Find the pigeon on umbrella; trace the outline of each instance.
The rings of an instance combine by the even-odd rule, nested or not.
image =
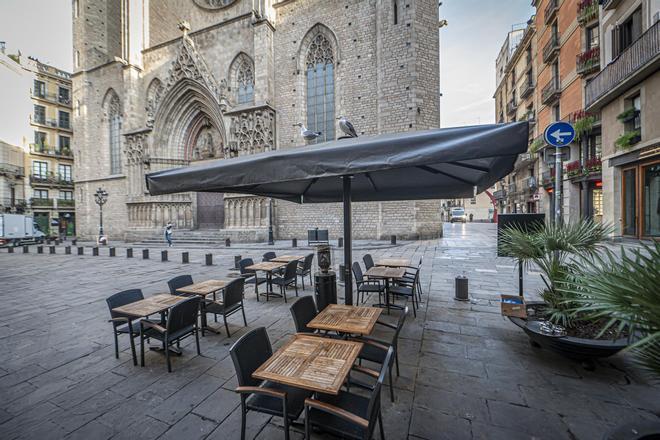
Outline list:
[[[350,121],[345,117],[341,116],[337,118],[339,121],[339,129],[349,137],[358,137],[354,127]]]
[[[300,128],[300,133],[303,138],[307,141],[311,141],[314,140],[320,136],[321,136],[322,132],[320,132],[309,130],[301,123],[296,123],[298,124],[294,124],[294,126],[299,126]]]

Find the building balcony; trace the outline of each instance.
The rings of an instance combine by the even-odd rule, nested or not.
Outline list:
[[[534,110],[532,109],[527,112],[524,116],[525,120],[527,120],[530,127],[530,132],[536,124],[536,115]]]
[[[608,10],[613,9],[617,7],[621,1],[622,0],[603,0],[602,3],[602,5],[604,10]]]
[[[535,86],[534,82],[533,80],[529,80],[524,82],[520,89],[520,96],[523,100],[524,99],[531,95],[534,90]]]
[[[582,0],[578,3],[577,10],[577,19],[579,24],[584,25],[598,18],[598,0]]]
[[[30,201],[31,206],[34,207],[48,208],[52,207],[54,203],[52,198],[31,198]]]
[[[542,173],[541,182],[543,187],[548,188],[554,185],[555,177],[555,173],[554,168],[549,168],[551,169]]]
[[[517,193],[517,190],[516,183],[510,183],[507,188],[507,194],[509,195],[513,195]]]
[[[515,113],[516,109],[517,109],[518,105],[515,100],[516,99],[511,99],[507,104],[506,111],[507,109],[507,114],[510,114]]]
[[[37,118],[30,114],[30,123],[43,126],[50,128],[63,129],[63,130],[72,131],[70,123],[59,121],[56,119],[41,118]]]
[[[590,110],[596,110],[609,102],[656,71],[660,66],[660,21],[658,21],[645,32],[613,61],[599,72],[587,85],[585,91],[585,105]]]
[[[5,163],[0,163],[0,176],[12,177],[17,178],[21,178],[25,176],[24,167],[18,166],[13,164]]]
[[[75,200],[71,199],[57,199],[57,204],[58,208],[71,208],[75,207]]]
[[[577,73],[581,75],[586,75],[598,71],[600,68],[600,47],[596,46],[576,56],[576,69]]]
[[[595,180],[601,178],[602,166],[601,158],[597,157],[593,157],[588,159],[583,163],[580,159],[566,164],[564,172],[567,179],[574,181]]]
[[[26,211],[27,205],[26,201],[24,199],[12,198],[9,197],[0,199],[0,208],[1,212],[10,213],[22,213]]]
[[[69,179],[62,178],[62,177],[51,173],[47,175],[30,175],[30,184],[33,185],[55,186],[62,187],[73,187],[74,185],[73,181]]]
[[[547,104],[551,103],[557,99],[558,99],[561,93],[559,82],[558,78],[554,78],[542,89],[542,103]]]
[[[550,0],[547,5],[544,12],[544,21],[546,25],[550,24],[555,17],[557,12],[559,8],[559,1],[557,0]]]
[[[537,191],[536,190],[538,186],[537,180],[535,176],[529,176],[523,180],[524,187],[526,191],[531,192]]]
[[[51,103],[57,104],[69,107],[71,107],[71,98],[53,93],[37,93],[33,92],[31,97],[38,99],[50,102]]]
[[[560,48],[560,36],[555,34],[551,36],[549,41],[546,44],[543,49],[543,63],[549,64],[556,57],[559,52]]]
[[[497,200],[504,200],[506,197],[506,191],[503,189],[501,189],[493,192],[493,197]]]
[[[35,154],[55,157],[62,158],[68,158],[72,159],[73,155],[70,148],[60,148],[47,145],[43,144],[39,144],[31,143],[30,146],[30,153]]]

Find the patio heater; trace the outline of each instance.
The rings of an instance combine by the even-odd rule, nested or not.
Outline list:
[[[108,193],[103,189],[99,187],[95,194],[94,193],[95,198],[95,202],[99,207],[100,216],[99,227],[99,239],[98,239],[100,243],[106,244],[107,240],[105,239],[103,225],[103,206],[107,201],[108,197]]]

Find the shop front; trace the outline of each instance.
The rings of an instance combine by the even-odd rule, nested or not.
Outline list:
[[[623,235],[638,238],[648,239],[660,237],[660,147],[650,150],[645,154],[639,154],[640,160],[619,165],[621,172],[621,226]]]

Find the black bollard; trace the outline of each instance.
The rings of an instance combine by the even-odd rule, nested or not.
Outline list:
[[[71,253],[71,246],[66,246],[65,249],[65,253],[66,255],[70,255]]]
[[[37,246],[37,250],[38,254],[43,254],[43,246]]]
[[[241,261],[242,257],[241,255],[236,255],[238,256],[234,256],[234,269],[238,270],[239,268],[239,262]]]
[[[208,267],[209,266],[213,265],[213,258],[212,254],[206,254],[205,257],[205,263]]]
[[[97,247],[93,247],[92,250],[93,251],[92,255],[94,256],[98,256],[99,254],[99,248]]]
[[[29,246],[25,245],[23,247],[23,253],[29,253]]]
[[[55,245],[59,245],[61,243],[59,239],[55,239]]]
[[[77,239],[73,239],[72,242],[72,246],[76,246],[77,244]]]
[[[50,246],[49,249],[49,254],[54,254],[56,253],[56,249],[55,246]]]
[[[127,248],[126,251],[126,258],[133,258],[133,249],[131,248]]]
[[[297,247],[297,238],[293,238],[292,241],[292,247],[295,248]]]
[[[455,300],[464,301],[469,301],[468,284],[468,278],[464,276],[457,276],[455,279]]]
[[[77,248],[77,254],[80,255],[84,255],[84,247],[81,246]]]
[[[161,250],[161,261],[164,262],[168,261],[168,252],[167,250],[163,250],[162,252]]]
[[[149,259],[149,249],[143,249],[142,251],[142,255],[143,259]]]
[[[111,257],[115,257],[116,255],[116,248],[114,247],[110,247],[109,250],[109,256]]]
[[[392,245],[396,245],[397,239],[396,235],[391,235],[390,240]]]
[[[231,246],[231,242],[230,238],[227,238],[225,241],[225,245],[226,247],[230,247]]]
[[[343,247],[343,237],[339,237],[341,238],[338,238],[338,247],[341,248]]]
[[[46,243],[48,245],[50,245],[52,240],[49,238],[47,238]]]
[[[14,247],[10,245],[8,248],[8,253],[14,253]]]
[[[189,263],[189,252],[183,252],[182,255],[182,263],[186,264]]]

